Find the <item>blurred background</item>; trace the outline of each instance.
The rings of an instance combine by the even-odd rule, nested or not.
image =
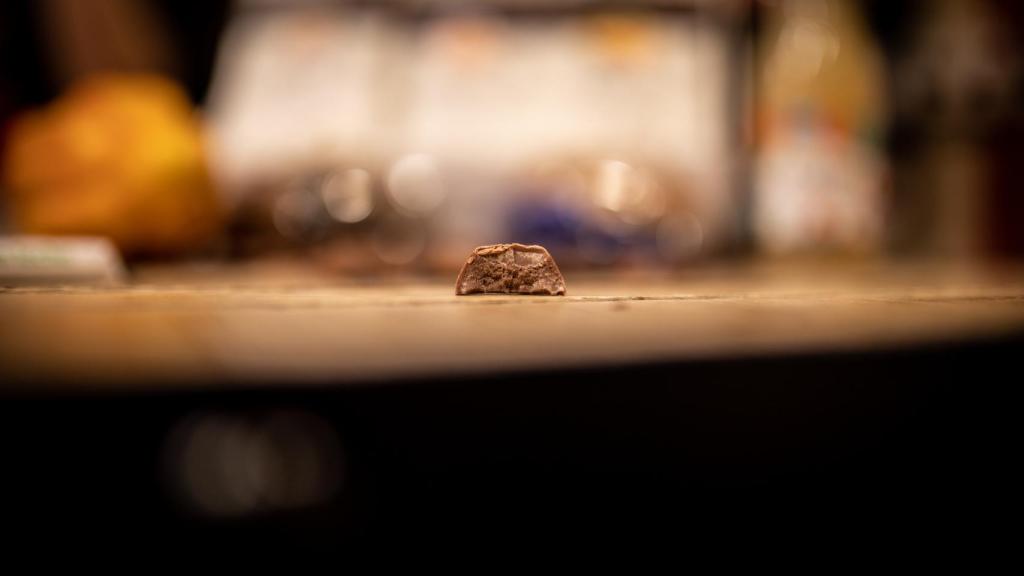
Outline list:
[[[159,0],[7,1],[0,10],[0,147],[3,159],[0,231],[110,237],[128,261],[225,260],[295,256],[341,274],[454,271],[475,245],[505,241],[544,244],[567,269],[671,269],[726,259],[796,257],[978,260],[1024,256],[1024,202],[1016,166],[1023,159],[1020,26],[1024,12],[1014,1],[700,0],[613,2],[562,0],[429,1],[249,0],[182,3]]]
[[[769,524],[807,507],[813,528],[860,514],[876,525],[895,510],[948,537],[960,512],[1004,508],[1021,483],[1010,473],[1020,431],[1014,380],[1024,342],[1020,266],[1024,253],[1024,34],[1024,3],[1007,0],[208,0],[6,0],[0,3],[0,442],[4,516],[42,522],[47,540],[77,520],[74,538],[97,534],[94,518],[113,519],[123,533],[165,529],[181,538],[247,544],[252,534],[334,547],[338,536],[438,535],[437,526],[634,529],[663,514],[674,525],[732,530],[753,509]],[[542,243],[569,279],[566,299],[467,299],[454,306],[447,286],[475,246],[498,242]],[[243,287],[242,265],[301,262],[284,290]],[[916,264],[1011,269],[1006,275],[916,276]],[[66,289],[65,281],[128,279],[136,285],[120,290]],[[715,277],[720,269],[773,268],[782,272]],[[220,281],[193,285],[196,267]],[[881,274],[843,275],[882,262]]]

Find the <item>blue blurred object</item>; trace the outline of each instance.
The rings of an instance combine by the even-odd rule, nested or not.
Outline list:
[[[572,207],[561,202],[536,198],[518,200],[512,204],[507,214],[507,227],[511,237],[523,243],[544,245],[551,253],[575,250],[576,241],[578,230],[584,226],[582,215]]]
[[[544,245],[559,261],[578,262],[601,266],[618,264],[626,257],[643,259],[657,257],[656,239],[653,230],[643,227],[611,227],[599,221],[588,212],[563,201],[545,199],[531,195],[512,204],[507,213],[507,229],[511,238],[523,243]]]

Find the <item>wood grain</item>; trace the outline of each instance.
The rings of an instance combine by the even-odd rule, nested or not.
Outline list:
[[[283,381],[302,383],[367,383],[403,378],[700,358],[739,358],[754,355],[888,347],[991,336],[1024,331],[1024,271],[1017,267],[954,269],[931,266],[737,266],[702,269],[671,276],[632,274],[614,276],[567,275],[568,297],[453,296],[450,279],[361,281],[338,278],[299,266],[256,268],[162,268],[138,272],[132,284],[113,287],[24,287],[0,289],[0,377],[7,386],[47,386],[95,388],[189,386],[250,386]]]

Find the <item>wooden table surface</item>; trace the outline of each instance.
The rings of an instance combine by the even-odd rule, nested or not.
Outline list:
[[[526,370],[710,358],[741,358],[756,355],[884,348],[1016,334],[1024,330],[1024,268],[1017,266],[959,267],[868,263],[866,264],[735,265],[695,269],[672,275],[619,274],[615,276],[567,274],[567,297],[454,296],[451,279],[350,280],[293,264],[268,264],[227,267],[165,267],[138,270],[126,286],[29,286],[0,288],[0,379],[8,386],[81,388],[235,386],[287,381],[299,383],[369,383],[401,378],[484,374]]]

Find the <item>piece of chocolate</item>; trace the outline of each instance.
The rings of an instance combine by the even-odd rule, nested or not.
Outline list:
[[[543,246],[513,243],[477,247],[464,264],[456,282],[456,295],[482,293],[564,295],[566,290],[564,279],[552,257]]]

